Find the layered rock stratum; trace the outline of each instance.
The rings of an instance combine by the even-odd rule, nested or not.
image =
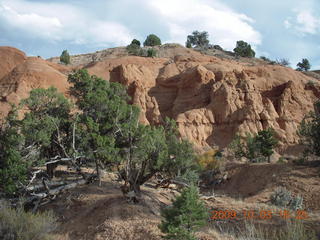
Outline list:
[[[253,133],[270,127],[274,128],[281,143],[281,150],[299,143],[297,132],[299,124],[308,112],[314,110],[314,103],[320,96],[320,90],[317,78],[279,65],[271,65],[264,61],[257,59],[239,59],[228,57],[221,53],[211,56],[174,44],[167,44],[157,48],[160,58],[151,58],[128,56],[124,48],[119,48],[97,52],[92,54],[78,55],[71,58],[72,65],[68,67],[59,64],[57,58],[46,60],[40,58],[28,57],[22,52],[16,49],[8,47],[0,47],[0,58],[6,60],[0,64],[0,111],[5,116],[10,108],[9,103],[17,103],[21,99],[27,97],[30,90],[34,88],[54,86],[67,95],[68,84],[67,79],[67,74],[74,69],[87,68],[90,74],[94,74],[108,81],[119,82],[128,87],[128,93],[131,97],[131,103],[141,107],[140,121],[146,124],[161,124],[166,116],[177,120],[181,135],[189,139],[200,150],[215,146],[226,147],[237,133],[244,135],[248,132]]]

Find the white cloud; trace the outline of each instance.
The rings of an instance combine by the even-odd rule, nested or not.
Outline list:
[[[104,21],[96,18],[85,11],[67,4],[55,3],[49,3],[29,2],[25,0],[0,0],[0,22],[7,24],[12,28],[12,31],[22,31],[26,34],[35,38],[39,38],[51,41],[68,41],[77,44],[87,44],[99,46],[105,46],[109,44],[118,45],[125,45],[129,43],[133,36],[126,27],[116,22],[110,21]]]
[[[35,13],[19,13],[10,7],[6,5],[0,5],[0,18],[5,22],[9,23],[12,27],[17,28],[21,30],[28,29],[29,32],[33,34],[41,33],[41,36],[47,38],[56,38],[55,34],[62,26],[62,25],[58,18],[42,16]]]
[[[291,28],[292,25],[289,19],[287,19],[284,21],[284,25],[286,29],[287,29]]]
[[[297,13],[297,15],[296,20],[298,25],[297,28],[300,32],[312,34],[316,34],[319,30],[320,22],[320,18],[313,16],[312,12],[307,10],[302,10]]]
[[[261,35],[250,24],[254,22],[254,20],[243,14],[237,13],[221,3],[220,1],[216,0],[207,1],[203,0],[149,0],[144,2],[156,11],[167,24],[170,33],[170,37],[169,41],[184,44],[186,40],[186,36],[194,30],[204,31],[208,31],[211,42],[220,44],[227,49],[233,49],[237,40],[243,40],[255,45],[261,44]]]

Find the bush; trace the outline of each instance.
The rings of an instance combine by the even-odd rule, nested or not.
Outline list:
[[[198,157],[197,159],[198,163],[202,169],[203,170],[213,170],[217,172],[219,172],[224,168],[225,164],[225,163],[220,155],[222,153],[217,150],[213,149],[212,149],[199,156]]]
[[[312,112],[305,116],[301,123],[299,127],[298,133],[300,137],[301,142],[305,147],[306,148],[304,153],[305,157],[310,153],[317,155],[315,156],[320,156],[320,110],[319,112],[320,106],[320,102],[316,102],[318,103],[315,103],[315,112]]]
[[[70,64],[70,56],[67,50],[64,50],[61,55],[60,58],[60,62],[66,64],[66,65]]]
[[[270,158],[273,153],[273,148],[277,145],[278,141],[275,137],[275,133],[273,129],[269,128],[270,129],[260,131],[254,136],[247,134],[246,139],[241,139],[240,135],[236,135],[236,136],[229,146],[230,149],[233,153],[236,158],[246,157],[252,162],[259,162],[267,160],[270,162]]]
[[[162,232],[166,234],[165,239],[183,240],[195,240],[194,234],[200,227],[205,225],[208,217],[208,213],[206,208],[203,203],[199,198],[198,189],[194,186],[192,186],[183,190],[180,196],[175,199],[172,206],[166,208],[161,211],[161,215],[164,219],[159,226]]]
[[[292,196],[292,194],[290,191],[283,187],[279,187],[274,191],[270,197],[271,203],[277,206],[287,208],[287,207],[293,210],[295,210],[302,209],[303,205],[303,198],[299,195],[295,196],[297,197]]]
[[[136,39],[133,39],[130,45],[136,45],[140,47],[141,45],[140,41]]]
[[[284,59],[280,59],[278,60],[277,58],[276,63],[283,66],[287,66],[286,67],[290,65],[290,63],[288,59],[282,58]]]
[[[147,57],[156,57],[157,55],[157,50],[153,48],[149,48],[147,51]]]
[[[192,46],[202,48],[207,48],[209,46],[209,42],[208,37],[209,37],[208,32],[205,31],[201,32],[197,31],[193,31],[192,34],[187,36],[187,41],[186,45],[188,46]]]
[[[131,44],[126,47],[126,48],[129,54],[132,55],[136,56],[140,56],[140,53],[141,49],[139,45],[135,44]]]
[[[9,113],[2,126],[0,124],[0,191],[9,194],[13,194],[18,188],[18,184],[21,183],[23,184],[27,178],[27,168],[28,166],[26,162],[22,160],[21,152],[21,144],[24,140],[23,136],[19,134],[19,130],[15,122],[17,116],[15,110],[13,112]]]
[[[213,45],[213,49],[214,49],[218,50],[223,51],[223,48],[219,45]]]
[[[149,34],[151,35],[148,35],[144,43],[144,46],[154,46],[161,45],[161,41],[159,37],[154,34]]]
[[[248,57],[250,58],[255,57],[255,53],[254,50],[251,49],[251,45],[246,42],[241,40],[242,41],[237,41],[236,48],[234,48],[234,53],[237,55],[235,56]]]
[[[268,62],[270,62],[272,61],[268,58],[264,56],[260,56],[260,59]]]
[[[302,71],[308,71],[311,67],[310,63],[309,63],[308,59],[304,59],[306,58],[302,59],[302,61],[297,64],[297,67],[299,67],[295,70]]]
[[[30,212],[26,212],[20,207],[16,209],[11,208],[6,204],[1,203],[0,210],[0,239],[5,240],[46,240],[51,239],[49,233],[55,229],[56,225],[56,219],[51,212],[33,214]]]

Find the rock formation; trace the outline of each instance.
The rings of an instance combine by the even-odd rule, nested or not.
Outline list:
[[[243,135],[247,132],[255,133],[260,130],[270,127],[274,128],[282,144],[282,148],[298,143],[297,128],[305,114],[312,110],[314,102],[320,97],[320,89],[317,85],[318,80],[290,68],[277,65],[271,65],[261,60],[255,59],[227,59],[204,55],[198,52],[175,45],[165,45],[158,48],[160,58],[148,58],[128,56],[119,57],[115,56],[110,56],[96,62],[81,62],[81,67],[87,68],[89,72],[110,81],[119,82],[127,86],[132,103],[141,107],[140,121],[147,124],[161,124],[165,117],[171,117],[177,121],[181,135],[187,138],[200,149],[216,145],[223,147],[227,146],[237,132]],[[54,86],[64,93],[68,87],[65,73],[71,70],[55,63],[36,58],[26,58],[24,54],[16,50],[15,54],[11,53],[6,55],[7,61],[6,66],[0,65],[4,76],[0,80],[1,86],[6,86],[0,92],[1,99],[0,109],[9,102],[17,102],[19,98],[26,97],[31,88]],[[86,54],[85,59],[91,58]],[[310,81],[317,83],[311,85]],[[82,58],[77,56],[78,61]]]

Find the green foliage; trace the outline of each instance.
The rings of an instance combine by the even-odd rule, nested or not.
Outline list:
[[[90,76],[86,70],[79,70],[69,76],[69,82],[73,84],[70,90],[71,95],[75,97],[77,106],[81,111],[77,119],[77,126],[78,151],[95,162],[97,167],[101,165],[116,165],[120,175],[126,185],[129,184],[129,190],[138,193],[140,192],[140,186],[148,180],[158,172],[165,172],[168,176],[173,177],[182,176],[194,165],[193,150],[191,145],[186,141],[180,140],[177,136],[176,126],[174,122],[170,122],[164,127],[144,126],[138,123],[139,112],[138,108],[127,103],[129,99],[123,86],[119,84],[106,81],[95,76]]]
[[[208,216],[207,210],[203,202],[199,198],[198,189],[193,186],[188,188],[184,189],[180,196],[178,196],[170,207],[166,208],[161,211],[161,215],[164,219],[159,226],[162,232],[166,234],[165,239],[185,240],[195,240],[194,232],[196,232],[200,227],[205,225],[207,220]]]
[[[5,203],[1,202],[0,211],[0,239],[5,240],[48,240],[53,238],[48,234],[55,229],[56,225],[56,219],[51,212],[40,213],[34,214],[30,212],[25,212],[20,206],[16,209],[11,208]]]
[[[154,34],[149,34],[151,35],[148,35],[144,43],[144,46],[154,46],[161,45],[161,41],[159,37]]]
[[[149,48],[147,51],[147,56],[150,57],[156,57],[157,55],[157,50],[153,48]]]
[[[199,169],[199,165],[195,162],[195,155],[192,144],[189,141],[179,138],[179,134],[176,123],[175,121],[166,117],[164,127],[165,133],[166,143],[168,147],[168,156],[166,161],[163,166],[162,171],[170,178],[178,178],[182,176],[186,176],[186,174],[192,175],[196,175]]]
[[[141,49],[140,46],[141,45],[140,41],[139,41],[135,39],[133,39],[130,45],[129,44],[126,48],[129,54],[137,56],[140,56]]]
[[[246,138],[243,141],[240,136],[236,134],[236,136],[229,146],[235,157],[239,159],[242,157],[245,157],[249,159],[249,161],[263,161],[267,158],[270,162],[270,157],[273,153],[273,148],[277,145],[278,141],[275,137],[275,133],[273,129],[270,128],[266,130],[259,131],[257,135],[253,136],[251,134],[247,134]]]
[[[140,47],[141,45],[140,41],[136,39],[133,39],[130,45],[136,45]]]
[[[275,133],[273,129],[269,128],[269,129],[261,131],[259,131],[257,135],[254,139],[253,141],[255,142],[257,149],[258,147],[258,152],[263,156],[267,158],[270,163],[270,156],[274,153],[273,148],[278,144],[278,140],[275,137]]]
[[[264,56],[260,56],[260,59],[268,62],[270,62],[272,61],[268,58]]]
[[[283,187],[279,187],[274,191],[270,197],[270,199],[271,203],[277,206],[285,208],[289,208],[293,210],[295,210],[302,209],[303,205],[303,198],[299,195],[295,196],[297,197],[292,196],[292,194],[290,191]]]
[[[207,48],[209,44],[208,36],[209,38],[208,32],[205,31],[201,32],[197,31],[193,31],[192,34],[187,36],[187,40],[186,45],[191,47],[192,46],[202,48]]]
[[[229,148],[233,153],[234,157],[238,159],[239,160],[243,157],[245,157],[245,151],[246,151],[245,147],[246,147],[241,138],[240,135],[237,134],[232,141],[229,146]]]
[[[8,194],[13,194],[18,189],[18,185],[24,183],[27,177],[27,170],[28,164],[22,158],[20,150],[21,150],[21,144],[24,140],[22,135],[19,134],[19,130],[16,121],[16,115],[15,110],[13,112],[9,113],[2,126],[0,124],[0,192],[4,192]]]
[[[237,41],[236,48],[234,48],[234,53],[237,55],[235,56],[248,57],[250,58],[255,57],[255,53],[253,49],[252,51],[251,45],[246,42],[241,40],[242,41]]]
[[[132,55],[136,56],[140,56],[141,49],[139,45],[133,44],[131,44],[126,47],[126,48],[129,54]]]
[[[67,50],[64,50],[61,55],[60,58],[60,62],[66,64],[66,65],[70,64],[70,56]]]
[[[29,98],[22,100],[19,107],[28,111],[20,122],[21,132],[25,138],[24,146],[27,148],[34,146],[29,150],[33,151],[28,160],[37,164],[50,159],[51,158],[57,156],[65,157],[65,150],[61,145],[65,144],[66,138],[70,129],[70,115],[71,105],[67,99],[62,94],[57,92],[57,89],[51,87],[47,89],[35,89],[30,92]]]
[[[295,70],[302,71],[308,71],[311,67],[309,60],[304,58],[305,59],[301,59],[303,60],[297,64],[297,69]]]
[[[116,141],[120,134],[127,129],[136,124],[139,112],[137,108],[126,103],[129,99],[123,86],[118,83],[109,82],[95,76],[90,76],[86,70],[79,70],[69,75],[68,81],[74,85],[70,89],[71,95],[75,97],[77,106],[81,111],[77,118],[77,124],[78,128],[77,133],[78,151],[87,157],[87,160],[95,162],[97,166],[100,164],[110,164],[119,161],[118,152],[119,150],[116,146]]]
[[[223,48],[219,45],[213,45],[213,47],[211,48],[218,50],[223,51]]]
[[[305,146],[306,150],[305,154],[312,153],[318,156],[320,156],[320,111],[319,113],[320,106],[320,102],[317,102],[315,105],[316,112],[312,112],[305,116],[305,117],[302,121],[299,127],[298,133],[300,137],[301,141],[301,143]]]
[[[190,42],[191,41],[187,41],[185,46],[187,47],[185,48],[192,48],[192,46]]]

